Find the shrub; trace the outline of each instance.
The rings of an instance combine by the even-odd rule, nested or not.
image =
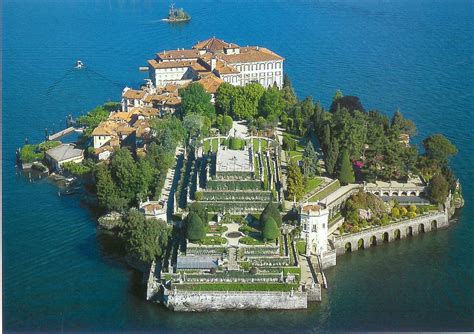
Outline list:
[[[251,269],[250,267],[249,273],[253,275],[257,274],[257,268],[256,267],[252,267]]]
[[[242,139],[234,137],[231,137],[229,140],[229,148],[233,150],[240,150],[242,149],[244,145],[244,141]]]
[[[416,213],[417,211],[417,207],[414,205],[410,205],[409,210],[411,212],[412,212]]]
[[[203,193],[199,191],[196,191],[194,195],[195,200],[198,201],[202,201],[203,197]]]
[[[401,207],[400,209],[400,213],[402,216],[406,216],[408,211],[405,207]]]
[[[270,216],[265,222],[263,226],[262,233],[263,239],[266,240],[276,240],[280,235],[280,231],[278,226],[274,219]]]
[[[397,220],[400,216],[400,209],[395,207],[393,209],[392,207],[391,213],[392,217],[397,218]]]
[[[416,218],[417,215],[416,212],[413,212],[411,211],[407,213],[407,217],[411,219]]]

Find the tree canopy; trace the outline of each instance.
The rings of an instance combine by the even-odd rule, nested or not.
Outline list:
[[[269,217],[264,223],[262,231],[262,236],[264,240],[276,240],[280,235],[280,230],[277,224],[273,218]]]
[[[204,238],[206,234],[205,230],[205,226],[201,218],[197,213],[193,212],[191,212],[188,216],[186,222],[186,237],[191,241],[198,241]]]
[[[269,218],[273,218],[279,228],[282,224],[282,219],[277,204],[272,201],[267,204],[267,205],[262,212],[260,216],[260,223],[262,227],[267,219],[268,220]]]
[[[287,185],[288,195],[291,200],[295,199],[300,200],[304,194],[304,181],[302,173],[300,168],[294,160],[291,160],[288,166],[288,172]]]
[[[451,143],[451,141],[441,134],[433,134],[426,138],[423,142],[424,147],[426,156],[439,162],[445,164],[448,162],[449,158],[457,154],[458,152],[456,146]]]
[[[150,262],[163,255],[167,246],[169,238],[171,234],[171,229],[166,222],[162,220],[150,219],[146,219],[142,213],[135,209],[131,209],[128,214],[126,221],[124,225],[123,234],[125,237],[127,252],[143,261]]]
[[[188,85],[187,87],[180,90],[179,93],[181,97],[181,110],[183,117],[191,113],[195,113],[206,116],[211,120],[215,119],[215,110],[214,106],[211,102],[212,96],[204,90],[203,86],[199,83],[195,82]]]
[[[436,173],[431,179],[428,185],[427,192],[427,196],[429,200],[435,203],[439,204],[443,204],[448,196],[449,190],[449,184],[445,177],[440,173]]]
[[[351,161],[350,161],[348,152],[349,151],[345,150],[342,153],[341,158],[340,167],[338,175],[338,178],[342,185],[346,185],[355,182],[355,177],[354,172]]]

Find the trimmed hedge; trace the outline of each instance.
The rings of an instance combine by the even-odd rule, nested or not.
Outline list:
[[[206,189],[211,190],[228,190],[232,191],[247,190],[262,190],[263,188],[262,182],[258,180],[208,180],[206,185]]]

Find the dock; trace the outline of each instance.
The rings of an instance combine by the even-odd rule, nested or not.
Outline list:
[[[71,133],[75,131],[76,129],[72,126],[65,129],[55,133],[51,135],[48,135],[47,139],[50,141],[52,141],[58,139]]]

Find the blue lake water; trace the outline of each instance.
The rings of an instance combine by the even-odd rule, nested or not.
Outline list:
[[[4,328],[8,331],[131,331],[188,332],[243,331],[252,332],[341,330],[474,330],[473,257],[474,237],[473,126],[474,77],[473,50],[473,2],[468,0],[436,1],[409,0],[313,1],[189,1],[178,2],[193,16],[190,24],[174,26],[158,21],[167,13],[167,1],[5,0],[3,6],[2,82],[3,86],[3,308]],[[390,115],[398,108],[418,125],[418,142],[432,132],[442,132],[458,146],[459,154],[453,161],[454,170],[461,180],[467,202],[451,228],[337,258],[338,266],[327,271],[329,286],[322,303],[313,305],[308,310],[293,312],[246,311],[196,314],[172,313],[159,306],[145,302],[139,274],[125,265],[109,237],[96,234],[95,217],[74,197],[58,197],[56,188],[44,181],[33,183],[16,174],[14,152],[26,140],[41,141],[45,128],[57,129],[63,125],[66,114],[79,115],[107,100],[118,100],[124,85],[138,86],[146,76],[137,70],[159,50],[190,46],[213,35],[243,45],[264,45],[285,57],[285,67],[299,96],[312,95],[327,107],[336,89],[360,97],[366,109],[376,108]],[[72,71],[77,58],[88,66],[88,71]]]

